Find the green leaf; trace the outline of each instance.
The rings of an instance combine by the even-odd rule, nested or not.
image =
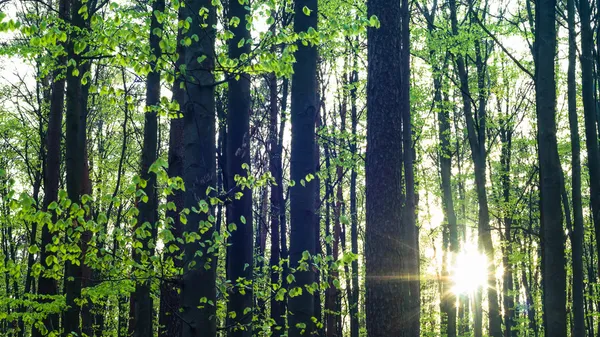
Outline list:
[[[306,16],[310,16],[310,15],[312,11],[313,10],[311,10],[306,6],[304,6],[302,10],[303,10],[303,12]]]

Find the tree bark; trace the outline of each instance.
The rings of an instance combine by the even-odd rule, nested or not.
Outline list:
[[[290,179],[296,183],[290,190],[290,218],[291,224],[290,247],[290,266],[295,272],[295,283],[290,284],[290,288],[300,287],[303,293],[295,297],[289,296],[288,312],[289,337],[300,337],[311,333],[315,329],[311,320],[314,315],[314,296],[307,291],[306,286],[312,287],[315,280],[315,273],[308,266],[316,251],[315,242],[316,233],[314,224],[315,214],[314,202],[317,188],[315,179],[307,179],[309,174],[315,174],[315,120],[318,107],[316,74],[317,70],[317,50],[316,46],[309,44],[305,46],[299,40],[295,57],[297,61],[293,66],[291,98],[291,122],[292,126]],[[298,33],[317,28],[318,9],[316,0],[297,0],[295,6],[294,31]],[[303,255],[309,258],[309,261],[303,261]]]
[[[582,188],[581,176],[580,141],[577,111],[576,56],[577,52],[575,24],[575,0],[567,0],[567,8],[569,36],[569,53],[568,58],[569,62],[568,71],[568,103],[569,123],[571,132],[572,186],[572,199],[574,227],[571,234],[573,279],[572,291],[573,293],[573,323],[572,336],[584,336],[585,332],[584,295],[583,255],[584,225],[582,203],[582,196],[581,192]],[[583,2],[587,0],[579,0]]]
[[[156,172],[151,172],[150,168],[157,158],[158,136],[158,128],[157,111],[160,100],[160,71],[156,66],[163,53],[159,45],[161,38],[157,31],[163,31],[163,21],[156,16],[162,15],[165,9],[165,0],[153,0],[150,14],[151,18],[149,35],[150,59],[151,71],[147,74],[146,85],[146,106],[144,116],[144,133],[141,163],[140,178],[147,184],[142,188],[148,201],[138,200],[139,215],[134,233],[134,240],[140,242],[142,246],[138,248],[133,247],[133,260],[138,264],[143,265],[148,258],[154,255],[154,249],[156,242],[158,209],[158,198],[156,192]],[[135,290],[131,297],[133,312],[133,337],[152,336],[154,331],[153,322],[153,299],[151,293],[151,279],[136,280]]]
[[[418,292],[412,293],[411,284],[418,283],[410,280],[419,278],[413,274],[413,259],[417,250],[415,238],[410,235],[414,230],[411,217],[415,213],[402,217],[403,194],[401,188],[404,184],[402,173],[403,159],[408,161],[405,170],[412,163],[411,146],[405,147],[403,154],[403,138],[402,121],[406,122],[409,113],[406,109],[408,96],[406,92],[408,75],[403,64],[407,59],[397,53],[406,45],[402,23],[406,23],[408,12],[403,13],[400,1],[372,0],[368,3],[368,17],[375,15],[379,20],[380,28],[371,27],[367,29],[368,47],[367,118],[366,190],[366,233],[365,242],[366,276],[365,282],[366,294],[366,314],[367,330],[370,337],[399,336],[414,337],[419,336],[418,323],[419,312],[412,312],[413,307],[411,298],[419,300]],[[415,210],[409,195],[404,209],[409,213]],[[413,187],[407,179],[407,194],[415,192],[408,190]],[[403,137],[410,136],[409,123]]]
[[[581,54],[582,98],[583,104],[587,155],[587,159],[590,181],[590,203],[596,238],[596,250],[600,257],[600,156],[598,146],[597,119],[596,103],[594,97],[593,50],[594,43],[593,38],[593,32],[590,23],[590,4],[588,0],[581,0],[579,3],[579,12],[581,28]],[[600,273],[600,267],[597,271]]]
[[[536,108],[538,127],[538,153],[540,164],[541,212],[543,253],[542,257],[543,285],[543,300],[545,319],[546,337],[557,337],[566,335],[566,274],[565,269],[563,217],[561,203],[561,180],[562,174],[557,146],[556,131],[556,88],[554,63],[556,51],[556,0],[539,0],[536,5],[535,53],[536,77]]]
[[[181,86],[184,82],[183,76],[180,71],[181,66],[185,63],[184,47],[179,42],[176,49],[178,54],[174,69],[174,81],[172,89],[172,101],[178,103],[179,109],[178,115],[170,121],[169,145],[168,154],[168,177],[183,177],[184,154],[183,135],[184,125],[183,112],[185,96],[185,92]],[[179,275],[173,275],[173,283],[161,280],[160,289],[159,328],[159,337],[181,336],[183,322],[179,317],[179,309],[181,301],[179,293],[181,280]],[[177,190],[167,197],[167,203],[174,203],[175,209],[167,208],[166,217],[170,222],[170,230],[173,236],[173,240],[169,245],[174,245],[178,248],[172,252],[168,247],[165,251],[165,259],[167,264],[171,260],[174,268],[182,268],[182,262],[179,256],[183,249],[183,245],[176,240],[183,239],[183,225],[179,216],[184,207],[184,191]],[[181,41],[183,37],[182,30],[178,28],[177,41]],[[184,8],[180,7],[178,15],[180,19],[183,19]]]
[[[215,112],[214,77],[212,70],[214,66],[214,39],[216,19],[216,9],[209,0],[197,0],[186,3],[185,15],[193,20],[185,36],[192,38],[198,37],[198,41],[185,48],[186,80],[186,93],[184,101],[184,159],[185,207],[190,209],[185,227],[188,236],[194,233],[203,233],[194,239],[187,239],[184,249],[184,273],[182,284],[181,298],[183,327],[182,337],[214,337],[216,333],[216,262],[218,250],[210,245],[205,245],[205,240],[211,240],[215,229],[215,224],[211,223],[209,215],[211,212],[209,187],[214,187],[216,180]],[[197,212],[191,211],[192,207],[201,211]],[[203,15],[198,15],[202,11]]]
[[[58,201],[58,194],[60,178],[62,122],[65,102],[65,94],[66,78],[60,76],[61,72],[55,71],[53,75],[54,81],[52,88],[48,126],[46,137],[46,152],[44,184],[44,189],[43,210],[53,212],[52,221],[56,222],[57,218],[55,212],[48,209],[52,203]],[[41,247],[40,262],[45,269],[52,268],[46,261],[53,253],[46,247],[53,242],[53,234],[47,226],[43,226],[41,230]],[[51,296],[58,294],[57,282],[54,278],[45,276],[43,272],[39,277],[38,286],[38,294],[45,296]],[[43,324],[49,332],[55,331],[59,329],[59,318],[57,314],[51,314],[43,320]],[[65,21],[69,14],[69,0],[61,0],[59,3],[59,18]],[[32,330],[32,337],[42,337],[44,334],[41,330],[34,327]],[[65,65],[67,60],[64,56],[58,59],[58,64]]]
[[[350,301],[350,337],[358,337],[360,328],[359,323],[359,269],[358,262],[359,258],[358,253],[358,218],[357,195],[357,163],[353,163],[351,171],[350,184],[351,242],[351,252],[356,256],[351,265],[352,275],[352,295]],[[352,50],[353,62],[351,76],[351,88],[350,92],[351,102],[351,129],[352,135],[350,147],[353,160],[357,160],[357,126],[358,122],[357,105],[357,98],[358,72],[357,68],[359,64],[357,60],[358,56],[353,46]]]
[[[82,127],[82,117],[84,113],[82,83],[81,79],[84,74],[81,55],[75,52],[75,41],[81,38],[80,34],[85,28],[85,21],[80,11],[82,4],[80,0],[71,0],[71,25],[80,31],[72,32],[67,43],[67,58],[75,61],[75,65],[66,68],[66,155],[65,159],[66,163],[67,194],[71,202],[79,204],[83,185],[82,181],[85,164],[85,145],[81,141],[81,134],[87,131]],[[67,337],[72,333],[79,335],[81,331],[80,324],[80,312],[81,308],[76,301],[81,298],[82,280],[82,263],[76,264],[70,261],[65,261],[65,277],[64,288],[67,308],[63,313],[63,336]],[[80,239],[74,234],[67,238],[69,244],[81,245]],[[72,223],[74,233],[76,228],[82,225],[76,219]],[[84,258],[80,255],[79,259]]]
[[[245,186],[244,178],[249,177],[250,167],[250,114],[251,110],[250,89],[250,76],[242,71],[237,78],[229,80],[227,124],[227,179],[229,188],[238,190],[244,194],[239,198],[233,198],[228,206],[228,224],[235,224],[238,229],[230,230],[231,235],[228,239],[227,258],[227,277],[235,286],[229,296],[227,311],[235,313],[235,318],[228,318],[228,326],[234,326],[228,332],[228,337],[251,337],[252,308],[253,294],[252,287],[243,284],[252,280],[254,268],[253,259],[254,250],[253,243],[252,190],[250,186]],[[251,50],[250,40],[250,32],[246,27],[249,8],[243,1],[229,1],[228,19],[239,18],[239,25],[230,25],[229,29],[234,34],[234,38],[229,40],[228,48],[230,59],[240,59],[241,54],[249,55]],[[240,67],[246,66],[245,62],[240,60]],[[246,41],[239,46],[241,40]],[[260,220],[257,228],[261,228]],[[237,177],[243,179],[238,182]]]

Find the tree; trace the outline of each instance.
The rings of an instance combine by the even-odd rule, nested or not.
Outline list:
[[[240,189],[243,194],[240,198],[234,198],[228,206],[228,224],[234,224],[237,229],[232,231],[227,253],[227,275],[234,285],[234,289],[230,295],[228,305],[228,312],[235,314],[228,325],[237,327],[229,330],[229,337],[249,337],[252,331],[250,327],[252,320],[251,310],[253,297],[252,286],[248,286],[253,278],[253,253],[252,191],[243,180],[250,175],[250,114],[251,110],[250,91],[250,79],[249,74],[243,72],[229,80],[227,126],[227,176],[229,188]],[[231,24],[230,29],[235,37],[229,40],[229,55],[231,59],[239,59],[244,67],[242,55],[248,56],[251,52],[250,39],[250,32],[247,25],[250,14],[248,4],[243,1],[230,1],[228,14]],[[239,20],[238,24],[233,24],[235,19]]]
[[[85,145],[81,141],[86,130],[83,126],[84,110],[83,102],[87,101],[83,95],[82,77],[84,73],[83,61],[79,52],[75,52],[75,45],[78,40],[84,38],[83,32],[86,26],[83,16],[82,3],[78,0],[72,0],[70,4],[71,12],[71,25],[76,31],[70,35],[67,45],[67,58],[74,60],[74,64],[66,69],[66,150],[65,154],[66,168],[67,192],[68,198],[74,203],[79,204],[83,189],[83,185],[85,165]],[[63,336],[69,336],[73,333],[81,334],[80,319],[80,306],[77,302],[81,296],[82,282],[82,262],[83,256],[75,256],[74,260],[81,260],[76,263],[72,261],[65,261],[65,281],[64,288],[67,308],[63,314]],[[80,237],[71,237],[69,244],[81,247]],[[78,218],[72,220],[72,224],[75,229],[83,225]]]
[[[52,86],[52,90],[48,123],[48,128],[46,138],[46,162],[44,182],[44,190],[43,209],[48,211],[51,204],[58,201],[59,184],[61,173],[60,169],[61,163],[61,142],[63,113],[65,102],[65,89],[66,79],[58,69],[53,75],[54,80]],[[41,250],[40,259],[46,270],[51,267],[48,262],[52,253],[47,246],[52,243],[53,235],[48,225],[42,227],[41,232]],[[53,278],[43,274],[39,276],[38,285],[38,294],[43,295],[56,295],[58,291],[57,286],[57,281]],[[45,328],[49,331],[56,331],[59,327],[58,315],[52,314],[43,321]],[[66,21],[68,14],[68,0],[62,0],[59,4],[60,19]],[[32,332],[32,336],[39,337],[43,335],[42,329],[34,328]],[[65,65],[67,60],[64,54],[58,61],[60,65]],[[56,215],[51,220],[56,222]]]
[[[165,0],[155,0],[152,4],[149,44],[150,48],[150,64],[151,70],[146,79],[146,107],[144,123],[144,136],[142,153],[140,178],[145,182],[144,195],[147,199],[139,202],[139,215],[135,232],[136,237],[143,246],[133,249],[133,259],[140,264],[149,257],[153,256],[157,237],[157,219],[158,197],[156,193],[156,173],[152,166],[157,159],[158,135],[157,116],[160,100],[160,81],[161,73],[158,64],[162,56],[162,51],[160,44],[163,27],[163,20],[162,16],[165,10]],[[151,291],[151,280],[146,279],[138,281],[134,292],[131,297],[132,305],[133,328],[134,336],[138,337],[152,335],[154,330],[153,325],[153,301]],[[147,254],[146,258],[141,257]]]
[[[401,56],[393,52],[390,56],[389,50],[399,51],[406,47],[406,37],[409,33],[406,29],[409,9],[394,1],[376,0],[368,3],[368,15],[378,17],[380,28],[370,27],[367,32],[368,44],[367,116],[366,193],[366,230],[365,247],[366,269],[366,304],[367,330],[370,336],[419,336],[419,330],[412,321],[419,315],[410,299],[418,296],[413,287],[418,276],[414,274],[414,266],[418,267],[416,239],[411,233],[415,232],[412,214],[403,216],[400,206],[405,202],[401,187],[406,186],[406,211],[414,212],[413,204],[414,186],[410,182],[411,147],[403,147],[403,122],[405,127],[404,136],[410,135],[408,103],[407,86],[408,75],[406,71],[407,57],[406,48]],[[402,178],[403,161],[408,181],[405,185]],[[411,144],[409,139],[405,144]]]
[[[182,337],[212,337],[216,335],[215,307],[216,295],[216,259],[214,248],[210,249],[214,242],[215,225],[211,222],[210,209],[210,188],[213,188],[216,176],[215,161],[215,116],[214,75],[211,70],[214,66],[214,25],[216,21],[216,10],[208,0],[197,0],[185,4],[187,20],[191,19],[190,28],[185,31],[185,38],[197,37],[199,42],[188,45],[184,51],[186,64],[184,111],[184,159],[185,207],[191,210],[186,216],[184,258],[184,270],[181,293],[184,323]]]
[[[566,335],[566,278],[565,267],[563,217],[561,202],[561,183],[562,171],[558,154],[556,135],[556,88],[554,64],[556,45],[555,11],[556,0],[544,0],[537,3],[536,8],[535,47],[536,109],[538,129],[538,152],[540,168],[540,202],[542,234],[543,263],[542,267],[544,291],[543,296],[545,332],[547,337]]]
[[[291,229],[289,254],[290,266],[294,272],[295,282],[290,285],[290,293],[296,289],[301,293],[296,296],[290,296],[288,302],[288,324],[289,328],[288,336],[297,337],[314,330],[312,319],[315,315],[314,310],[314,297],[309,291],[315,291],[315,274],[310,265],[316,252],[315,241],[316,233],[314,225],[315,213],[315,196],[317,188],[314,178],[315,162],[315,120],[318,107],[317,96],[317,47],[311,42],[298,41],[295,56],[296,61],[293,66],[291,97],[291,123],[292,127],[291,144],[290,179],[296,183],[290,190],[290,225]],[[317,31],[318,8],[316,0],[298,0],[295,5],[294,33]]]
[[[573,324],[572,333],[577,336],[585,334],[584,309],[584,270],[583,261],[584,222],[582,206],[580,148],[580,144],[579,129],[577,111],[576,64],[576,52],[577,54],[575,23],[575,0],[569,0],[567,3],[567,9],[569,36],[569,47],[568,51],[569,55],[568,82],[568,101],[569,123],[571,131],[572,163],[572,193],[573,221],[574,226],[570,234],[572,247],[573,279],[572,291],[573,293]]]

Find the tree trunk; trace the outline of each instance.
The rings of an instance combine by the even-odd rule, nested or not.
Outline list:
[[[134,239],[142,244],[140,248],[133,248],[133,258],[136,263],[142,265],[148,258],[153,256],[156,241],[158,210],[158,198],[156,192],[156,172],[151,172],[150,168],[157,159],[158,140],[157,136],[158,130],[157,109],[160,102],[160,71],[157,67],[157,61],[162,57],[162,51],[159,45],[161,38],[156,31],[163,31],[162,21],[157,16],[162,14],[165,9],[165,0],[154,0],[152,4],[149,43],[151,53],[150,62],[151,70],[147,76],[146,83],[146,107],[144,115],[144,133],[141,164],[140,177],[145,183],[142,188],[148,200],[138,200],[139,217],[134,232]],[[133,319],[133,337],[151,336],[154,332],[153,321],[153,301],[151,293],[151,279],[142,279],[136,281],[135,289],[132,297]]]
[[[186,33],[186,37],[193,38],[197,35],[198,41],[185,48],[186,80],[186,93],[184,103],[184,167],[185,199],[184,203],[186,208],[199,210],[199,212],[189,211],[184,229],[189,234],[202,232],[195,240],[186,240],[184,251],[184,272],[181,295],[183,311],[181,315],[184,322],[183,326],[182,337],[216,337],[216,261],[218,249],[204,244],[205,240],[211,240],[215,229],[215,224],[211,223],[210,216],[211,211],[209,187],[214,187],[216,181],[215,112],[214,77],[212,70],[214,66],[214,37],[216,20],[216,9],[209,0],[197,0],[186,3],[185,15],[192,20],[190,28]],[[198,16],[202,9],[203,14],[208,9],[202,18]]]
[[[50,109],[46,139],[46,151],[44,186],[43,210],[52,212],[52,223],[56,222],[57,218],[55,212],[48,207],[54,202],[57,202],[60,178],[62,122],[65,99],[65,87],[66,81],[65,77],[61,77],[59,71],[55,71],[53,75],[54,81],[51,94]],[[46,262],[53,253],[46,247],[53,242],[53,234],[47,226],[43,226],[41,232],[41,247],[40,262],[46,270],[52,267]],[[42,273],[39,278],[38,285],[38,294],[45,296],[57,295],[57,281],[51,277],[47,277]],[[57,314],[51,314],[42,321],[48,332],[57,331],[59,328],[59,318]],[[60,0],[59,7],[60,18],[64,20],[68,17],[70,0]],[[44,334],[41,330],[34,327],[32,330],[32,337],[42,337]],[[66,64],[66,57],[60,57],[58,63],[62,65]]]
[[[442,83],[441,79],[442,73],[448,68],[444,67],[441,69],[437,69],[434,81],[434,99],[437,103],[438,113],[438,125],[440,145],[439,158],[441,178],[442,198],[443,209],[447,223],[450,257],[444,260],[446,264],[452,265],[454,256],[458,253],[458,240],[457,221],[452,192],[452,149],[450,143],[450,115],[446,103],[442,98]],[[443,299],[448,304],[444,307],[446,310],[446,333],[448,337],[456,337],[457,327],[456,297],[451,290],[451,283],[448,279],[446,287],[447,291],[441,294]]]
[[[295,282],[290,285],[290,292],[298,286],[303,292],[299,296],[289,297],[288,307],[289,337],[299,337],[310,334],[314,329],[311,319],[314,315],[314,296],[307,291],[306,286],[312,287],[315,280],[315,274],[307,265],[316,251],[315,242],[316,233],[314,224],[315,214],[314,203],[317,187],[314,179],[309,179],[310,175],[315,175],[315,119],[317,111],[317,83],[316,79],[317,65],[317,48],[313,45],[304,46],[300,41],[294,58],[299,61],[293,64],[291,107],[291,118],[292,126],[290,179],[295,182],[295,186],[290,189],[290,216],[291,224],[290,247],[290,266],[295,272]],[[317,0],[297,0],[295,6],[294,31],[298,33],[317,28]],[[308,256],[309,261],[303,261]]]
[[[281,213],[286,213],[282,204],[283,193],[282,170],[282,154],[279,147],[278,140],[278,118],[279,114],[278,103],[278,89],[277,78],[273,72],[269,78],[270,101],[269,112],[269,170],[275,181],[271,186],[270,197],[271,255],[269,263],[271,267],[271,285],[277,285],[282,286],[286,281],[281,279],[282,271],[280,270],[281,252],[280,244],[281,240],[280,225],[280,219]],[[272,296],[270,301],[271,311],[271,318],[274,323],[272,330],[273,337],[278,337],[282,335],[285,326],[284,313],[284,305],[283,301],[277,301],[276,296]],[[285,119],[282,115],[280,118]],[[278,268],[273,269],[274,266]]]
[[[66,163],[67,194],[71,202],[79,204],[81,196],[85,157],[85,144],[81,144],[81,134],[86,131],[82,126],[81,119],[84,114],[82,84],[81,78],[84,74],[81,55],[75,52],[75,43],[80,37],[77,32],[72,32],[67,43],[67,58],[75,60],[75,65],[66,69],[66,82],[67,86],[66,95]],[[67,308],[63,313],[63,336],[67,337],[72,333],[79,335],[81,331],[80,326],[80,305],[76,303],[81,297],[82,264],[65,261],[65,277],[64,288]],[[85,22],[80,11],[82,4],[80,0],[71,0],[71,24],[78,29],[85,29]],[[72,235],[66,239],[69,244],[80,245],[79,239]],[[76,220],[72,221],[73,230],[82,225]]]
[[[251,337],[252,307],[253,295],[252,286],[243,285],[252,280],[254,268],[253,259],[254,249],[253,245],[252,188],[243,181],[249,176],[250,168],[250,114],[251,110],[250,89],[250,75],[242,72],[238,78],[231,79],[228,84],[227,143],[227,177],[229,189],[234,189],[244,194],[239,198],[233,198],[228,206],[227,223],[236,225],[237,229],[230,230],[231,235],[228,239],[227,258],[227,277],[235,287],[229,295],[227,310],[235,313],[235,318],[230,318],[227,325],[237,327],[228,330],[228,337]],[[250,40],[250,32],[246,27],[249,8],[243,1],[229,1],[228,19],[238,18],[240,23],[229,27],[235,37],[229,40],[229,55],[231,59],[239,59],[242,54],[249,55],[251,50]],[[246,41],[240,46],[240,40]],[[258,220],[258,229],[262,225]],[[245,64],[240,59],[240,65]],[[238,182],[237,177],[243,179]],[[241,325],[246,327],[236,328]]]
[[[557,337],[566,335],[566,276],[565,269],[563,217],[561,203],[561,167],[557,149],[556,128],[556,88],[554,63],[556,50],[556,0],[539,0],[536,5],[535,53],[536,77],[536,108],[538,127],[538,153],[540,164],[541,212],[543,253],[542,267],[543,275],[543,300],[545,319],[546,337]]]
[[[597,118],[595,101],[594,96],[595,90],[594,86],[593,61],[592,51],[594,46],[593,33],[590,23],[590,4],[588,0],[581,0],[579,3],[579,10],[581,25],[581,54],[582,98],[583,103],[587,154],[587,159],[590,181],[590,203],[596,238],[596,247],[598,255],[600,256],[600,156],[598,147]],[[600,273],[600,267],[597,271]]]
[[[357,195],[357,163],[353,163],[351,171],[350,184],[351,242],[351,252],[356,256],[352,263],[352,296],[349,302],[350,310],[350,337],[358,337],[360,328],[359,323],[359,269],[358,262],[359,258],[358,253],[358,218]],[[353,160],[357,160],[357,126],[358,122],[357,107],[357,98],[358,72],[358,64],[357,60],[358,56],[353,46],[352,51],[353,61],[351,77],[351,88],[350,92],[351,100],[351,126],[352,136],[350,146]]]
[[[401,89],[401,105],[404,153],[403,154],[403,163],[405,183],[405,202],[403,206],[401,215],[404,222],[400,229],[400,234],[407,240],[403,245],[405,249],[402,262],[403,274],[408,275],[408,281],[403,284],[407,288],[405,293],[408,298],[408,302],[403,310],[408,318],[405,336],[420,336],[420,267],[419,238],[418,228],[416,224],[416,209],[418,202],[418,197],[415,184],[414,165],[416,154],[413,143],[412,121],[410,91],[410,7],[409,0],[402,0],[401,17],[401,79],[400,83]]]
[[[179,309],[181,301],[179,293],[181,280],[179,275],[173,275],[173,283],[162,280],[160,286],[159,333],[159,337],[181,336],[183,322],[179,317]],[[167,208],[166,218],[170,220],[170,229],[174,240],[170,242],[165,251],[166,264],[172,261],[174,268],[182,268],[182,263],[179,257],[183,249],[183,245],[176,240],[183,237],[183,226],[179,214],[184,208],[184,191],[176,190],[167,197],[167,203],[174,203],[175,209]],[[168,153],[168,177],[183,177],[184,153],[183,138],[184,120],[182,114],[170,120],[169,148]],[[180,72],[180,68],[185,62],[184,47],[178,42],[177,47],[177,59],[174,70],[175,79],[172,88],[173,102],[177,102],[179,107],[179,114],[183,113],[185,92],[181,87],[183,76]],[[181,41],[184,37],[180,28],[177,35],[177,41]],[[180,6],[179,17],[183,20],[184,9]],[[175,245],[176,249],[170,251],[169,245]]]
[[[404,67],[403,61],[409,61],[396,52],[390,54],[388,50],[401,51],[403,46],[407,47],[404,35],[409,31],[403,31],[401,23],[406,23],[408,12],[403,13],[399,1],[373,0],[368,3],[368,16],[375,15],[379,20],[380,28],[369,27],[367,31],[368,45],[367,120],[366,189],[366,228],[365,247],[366,269],[366,314],[367,330],[371,337],[398,336],[414,337],[419,336],[418,323],[419,312],[413,312],[412,300],[419,300],[418,292],[412,293],[411,280],[415,278],[412,261],[416,249],[416,242],[410,234],[414,231],[414,207],[413,200],[408,196],[405,209],[410,215],[402,216],[403,195],[400,187],[404,185],[402,174],[403,159],[410,161],[404,169],[410,168],[412,158],[409,145],[402,154],[403,141],[402,122],[409,114],[405,100],[409,98],[406,94],[408,75]],[[409,122],[403,136],[411,135]],[[412,187],[407,179],[407,195],[415,192],[408,190]]]
[[[568,88],[568,103],[569,123],[571,131],[572,163],[572,200],[574,227],[571,234],[573,281],[572,289],[573,295],[573,323],[572,336],[584,336],[585,332],[583,256],[584,224],[583,216],[581,186],[581,176],[580,141],[577,111],[576,56],[577,53],[575,23],[575,0],[567,0],[567,4],[569,36],[569,45]],[[582,2],[587,0],[579,0]]]

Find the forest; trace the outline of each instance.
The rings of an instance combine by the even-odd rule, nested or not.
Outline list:
[[[520,337],[600,337],[600,0],[0,0],[0,336],[21,337]]]

